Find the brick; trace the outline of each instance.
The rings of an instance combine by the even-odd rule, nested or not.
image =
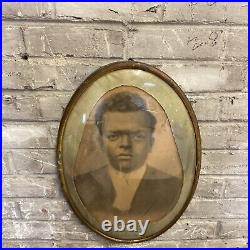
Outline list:
[[[14,119],[20,120],[21,117],[22,119],[22,114],[24,113],[29,117],[34,117],[34,120],[38,118],[39,111],[37,107],[38,105],[36,104],[37,100],[34,97],[30,96],[27,97],[22,94],[17,96],[18,95],[12,94],[3,94],[3,115],[4,119],[11,119],[11,117],[15,117]]]
[[[224,194],[226,198],[247,198],[248,196],[248,183],[247,176],[243,176],[239,177],[235,176],[230,178],[229,177],[225,178],[226,185],[225,188]]]
[[[216,227],[216,222],[210,222],[191,220],[184,220],[180,219],[177,223],[173,225],[170,229],[156,239],[161,241],[168,240],[188,240],[201,239],[205,239],[214,238],[215,231]]]
[[[248,166],[247,155],[248,157],[247,151],[237,150],[230,151],[224,150],[215,150],[217,151],[209,150],[203,150],[202,155],[202,159],[201,164],[202,162],[201,173],[204,174],[220,174],[218,175],[229,174],[235,175],[242,174],[247,174],[248,172]]]
[[[247,121],[248,117],[248,113],[247,106],[248,105],[247,98],[247,94],[235,93],[228,93],[218,94],[216,93],[197,95],[191,93],[187,95],[189,99],[196,114],[198,120],[205,121],[213,120],[234,121]]]
[[[239,247],[244,247],[244,248],[248,246],[248,243],[246,239],[230,239],[225,240],[219,239],[215,239],[211,240],[205,240],[207,241],[201,240],[190,241],[180,242],[177,247],[190,248],[208,247],[213,248],[217,247],[220,248],[231,248],[235,247],[241,248]]]
[[[72,94],[73,93],[54,93],[48,94],[43,92],[38,95],[34,95],[33,93],[26,93],[28,94],[23,93],[19,94],[19,93],[8,92],[3,94],[3,115],[4,119],[17,120],[47,121],[60,121],[64,110]],[[53,107],[53,112],[51,112],[51,107]]]
[[[54,233],[54,231],[53,224],[49,222],[34,222],[14,221],[4,221],[4,227],[5,229],[3,234],[3,238],[12,239],[55,239],[56,237]]]
[[[77,240],[86,241],[94,241],[105,242],[105,240],[100,236],[94,232],[83,223],[79,220],[75,220],[77,221],[64,221],[63,224],[61,222],[55,222],[55,224],[57,223],[58,226],[63,228],[63,239],[70,241],[72,240],[77,241]]]
[[[68,238],[68,234],[72,235],[75,234],[76,238],[83,241],[98,239],[92,231],[84,225],[77,222],[70,222],[37,221],[25,221],[5,220],[5,226],[6,234],[4,234],[4,239],[27,239],[32,240],[30,239],[45,240],[62,240],[60,239],[69,240],[75,240],[71,237]],[[21,234],[20,232],[20,228],[24,228]]]
[[[209,96],[188,96],[188,98],[191,103],[193,109],[195,113],[198,120],[206,121],[213,120],[218,120],[219,116],[220,109],[220,105],[219,98]]]
[[[246,149],[247,147],[247,124],[243,123],[219,123],[215,124],[211,123],[200,123],[199,125],[201,133],[202,145],[203,149],[221,149],[225,148],[230,149]]]
[[[72,20],[76,21],[79,20],[91,21],[95,20],[110,21],[131,22],[135,21],[140,22],[157,22],[161,21],[163,12],[163,8],[162,3],[148,3],[150,2],[138,3],[135,2],[131,3],[127,2],[122,4],[118,3],[108,2],[110,3],[100,3],[97,5],[94,3],[56,3],[56,7],[57,17],[61,19]]]
[[[57,144],[57,140],[59,128],[59,123],[58,123],[54,122],[56,123],[51,123],[49,126],[49,132],[50,136],[51,144],[53,147],[54,148],[55,148]]]
[[[48,239],[53,240],[63,240],[61,239],[72,241],[70,240],[89,241],[93,241],[93,240],[105,243],[103,238],[98,235],[81,222],[79,220],[73,221],[37,221],[7,220],[4,221],[9,223],[6,227],[6,231],[11,231],[10,234],[6,234],[5,239],[25,239],[29,240],[33,239],[40,240],[44,240]],[[29,228],[31,230],[26,231],[22,234],[18,234],[18,227]],[[49,228],[49,230],[45,230],[42,234],[40,231],[43,228]]]
[[[110,63],[110,61],[101,60],[94,60],[94,61],[83,59],[79,60],[63,57],[65,58],[54,58],[56,59],[46,58],[40,59],[34,58],[30,58],[27,60],[17,59],[3,59],[3,89],[18,89],[43,90],[74,90],[85,80],[88,75],[94,71],[99,67],[104,65]]]
[[[22,218],[21,213],[19,206],[18,201],[14,200],[16,199],[3,198],[2,201],[2,218],[3,220],[8,219],[20,219]]]
[[[50,18],[54,16],[54,10],[53,3],[37,2],[38,3],[18,2],[12,2],[6,3],[5,1],[2,6],[2,13],[3,17],[10,17],[25,18],[29,17],[40,18]]]
[[[61,192],[61,188],[59,186],[59,181],[57,176],[22,176],[18,175],[20,176],[4,176],[3,179],[3,197],[36,197],[34,198],[45,197],[52,198],[60,196]]]
[[[248,92],[248,67],[246,65],[243,67],[244,77],[244,87],[242,91],[243,92]]]
[[[12,166],[10,166],[9,161],[9,154],[6,152],[5,154],[2,150],[3,154],[2,152],[2,174],[9,174],[11,172]]]
[[[20,208],[22,218],[26,220],[64,220],[62,221],[69,220],[76,220],[76,216],[73,212],[68,203],[66,200],[58,199],[35,198],[34,198],[28,198],[24,199],[18,199],[17,201]]]
[[[246,41],[247,33],[243,28],[242,30],[238,29],[236,33],[232,30],[229,31],[227,35],[227,40],[225,43],[225,49],[222,59],[228,59],[233,58],[234,60],[241,57],[241,58],[245,58],[245,57],[247,53],[246,46]]]
[[[131,15],[131,19],[129,19],[129,21],[134,22],[161,22],[162,20],[163,14],[163,10],[164,8],[163,3],[159,2],[135,2],[131,3],[131,12],[130,10]]]
[[[3,198],[2,201],[2,220],[9,219],[20,219],[21,217],[20,208],[19,210],[18,204],[15,200],[11,200]]]
[[[123,34],[120,28],[107,28],[98,26],[84,25],[74,25],[64,23],[64,24],[53,24],[35,25],[24,28],[24,35],[27,46],[27,53],[31,56],[38,56],[53,57],[57,56],[82,57],[92,57],[115,58],[123,58]]]
[[[188,97],[196,114],[198,120],[205,121],[213,120],[234,121],[247,121],[248,117],[248,113],[247,106],[248,105],[247,98],[247,94],[233,93],[227,94],[229,93],[220,94],[216,94],[213,93],[209,94],[205,94],[201,95],[189,94]]]
[[[56,94],[52,96],[39,96],[38,99],[41,116],[40,119],[43,120],[55,120],[60,121],[62,117],[64,111],[72,95],[72,93],[67,93],[69,94]],[[53,112],[51,112],[51,107],[53,107]]]
[[[236,23],[247,24],[248,22],[248,3],[246,2],[239,3],[235,3],[231,2],[233,3],[228,3],[226,7],[226,22],[232,22]]]
[[[128,39],[128,57],[135,58],[154,58],[177,59],[193,59],[197,60],[201,59],[220,60],[245,60],[247,55],[247,28],[236,28],[238,29],[222,27],[223,29],[218,27],[186,26],[181,27],[175,26],[168,27],[163,25],[159,26],[152,26],[140,27],[140,29],[136,26],[130,31]]]
[[[238,3],[220,2],[206,3],[195,3],[166,3],[163,21],[175,22],[179,23],[184,22],[207,23],[228,23],[247,24],[247,12],[248,8],[247,3]]]
[[[209,198],[211,199],[222,198],[223,193],[224,189],[224,177],[220,178],[219,177],[215,177],[200,175],[198,183],[197,188],[194,195],[195,198]]]
[[[223,95],[221,98],[221,103],[222,107],[221,111],[221,115],[220,115],[222,120],[231,120],[235,119],[239,120],[243,120],[247,121],[248,117],[248,101],[247,94],[240,94],[238,95],[233,95],[224,97]]]
[[[48,150],[38,149],[28,150],[19,149],[15,150],[3,150],[3,158],[5,158],[5,167],[2,174],[22,175],[33,174],[53,174],[57,173],[56,154],[55,150]]]
[[[2,30],[2,54],[5,55],[9,55],[16,56],[26,52],[25,46],[23,40],[23,32],[21,28],[22,27],[7,25],[3,25]]]
[[[26,241],[28,240],[9,240],[3,239],[2,242],[4,248],[51,248],[55,245],[53,241],[45,240],[47,241],[32,240]]]
[[[247,217],[247,199],[214,199],[204,200],[192,199],[191,203],[189,205],[185,211],[182,217],[183,218],[196,218],[213,219],[217,218],[218,219],[231,218],[246,219]]]
[[[94,3],[56,3],[57,17],[62,19],[85,20],[106,20],[119,21],[128,19],[129,12],[131,8],[131,3],[126,3],[124,4],[124,8],[121,7],[121,4],[117,3],[99,3],[98,5]]]
[[[20,34],[20,43],[25,39],[26,51],[29,56],[43,56],[48,57],[63,56],[70,57],[74,56],[79,57],[90,57],[123,58],[123,34],[120,27],[107,27],[88,25],[74,26],[71,24],[44,24],[42,25],[30,24],[30,26],[7,24],[6,22],[3,26],[4,30],[10,29],[13,30],[17,30]],[[6,44],[6,52],[4,49],[4,55],[16,55],[15,50],[13,53],[10,47],[12,43],[9,43],[10,38],[8,35],[4,41]],[[21,30],[24,37],[23,39],[21,35]]]
[[[2,218],[7,219],[20,219],[21,217],[20,210],[17,202],[15,201],[5,200],[5,198],[2,202]]]
[[[227,91],[233,91],[242,90],[245,82],[246,75],[246,71],[243,70],[243,65],[232,64],[218,63],[199,62],[195,63],[189,62],[179,62],[172,64],[168,63],[164,63],[159,65],[159,69],[167,74],[181,87],[183,91],[188,92],[196,92]]]
[[[182,239],[181,242],[187,241],[185,239],[195,242],[197,239],[203,239],[204,242],[211,241],[216,238],[220,237],[222,229],[217,229],[222,227],[222,222],[217,220],[218,219],[213,220],[201,219],[195,220],[197,219],[188,219],[190,220],[180,218],[171,228],[156,238],[155,237],[155,241],[159,241],[174,240]],[[224,239],[239,238],[244,238],[247,233],[247,229],[245,226],[247,220],[224,219],[225,224],[228,225],[227,229],[230,230],[230,224],[234,229],[233,221],[237,227],[240,222],[245,223],[242,229],[235,235],[233,231],[231,235],[229,233],[228,237],[224,237]],[[179,235],[180,232],[180,237]]]
[[[248,238],[248,221],[246,220],[223,220],[218,222],[218,232],[217,232],[219,237],[224,239],[237,238]]]
[[[9,124],[5,123],[3,126],[3,148],[54,148],[56,144],[56,140],[58,129],[59,123],[43,124],[29,124],[25,123],[25,124],[20,123],[12,124],[14,123]]]
[[[34,85],[34,74],[35,74],[32,70],[32,65],[30,61],[17,59],[8,59],[4,58],[2,63],[3,71],[2,77],[3,81],[3,90],[4,88],[11,89],[23,89],[30,88],[32,87],[29,87]],[[47,75],[50,75],[49,71]]]
[[[206,198],[210,199],[223,198],[223,197],[228,198],[246,198],[248,197],[247,192],[247,177],[245,176],[235,176],[233,177],[224,175],[220,176],[211,176],[201,175],[199,178],[198,185],[194,195],[195,198]]]

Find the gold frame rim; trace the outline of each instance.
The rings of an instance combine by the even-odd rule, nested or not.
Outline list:
[[[193,196],[197,186],[201,167],[201,141],[200,132],[197,119],[191,104],[185,94],[181,89],[176,82],[165,73],[158,69],[152,66],[145,63],[134,61],[120,61],[111,63],[101,67],[88,76],[83,82],[75,91],[65,109],[62,116],[58,132],[57,141],[56,155],[57,159],[58,171],[59,176],[64,195],[69,204],[80,220],[92,230],[105,238],[116,242],[125,243],[137,243],[145,241],[150,240],[160,235],[166,231],[173,226],[182,215],[186,209],[190,202]],[[183,103],[188,113],[192,123],[194,130],[196,145],[196,164],[195,169],[194,180],[190,191],[184,204],[177,215],[175,217],[168,225],[158,232],[143,238],[129,240],[112,237],[105,234],[101,231],[97,229],[89,223],[78,209],[71,198],[67,185],[65,181],[64,173],[64,169],[62,156],[63,148],[63,137],[65,128],[69,115],[71,111],[78,99],[93,82],[102,76],[106,74],[115,71],[123,69],[137,69],[145,71],[153,74],[161,79],[172,88],[179,97]]]

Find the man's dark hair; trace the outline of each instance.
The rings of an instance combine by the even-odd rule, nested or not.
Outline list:
[[[102,135],[103,116],[107,112],[130,112],[141,111],[145,112],[146,116],[146,122],[148,127],[151,128],[152,132],[153,132],[155,128],[156,120],[155,116],[150,112],[147,109],[147,107],[145,101],[139,95],[128,92],[123,92],[112,95],[105,100],[99,105],[95,114],[95,121],[101,135]]]

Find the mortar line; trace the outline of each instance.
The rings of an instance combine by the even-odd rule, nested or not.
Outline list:
[[[207,62],[208,63],[229,64],[236,65],[247,64],[247,57],[240,58],[236,58],[232,57],[231,59],[220,60],[219,58],[199,58],[197,61],[197,58],[161,58],[153,57],[149,58],[133,57],[134,62],[142,62],[151,61],[149,62],[155,61],[157,64],[157,60],[160,64],[160,62],[176,62],[174,63],[180,62],[184,62],[201,63]],[[45,60],[57,58],[59,59],[63,57],[67,58],[67,60],[72,59],[79,59],[94,60],[98,61],[99,60],[113,60],[124,61],[123,57],[97,57],[79,56],[75,56],[73,57],[65,55],[59,54],[61,55],[54,55],[54,57],[50,56],[41,56],[29,55],[29,59],[47,59]],[[6,59],[11,58],[15,59],[18,58],[22,59],[19,55],[15,56],[11,55],[3,55],[3,60]]]
[[[27,18],[9,17],[3,16],[1,20],[5,22],[34,23],[48,23],[48,24],[52,23],[65,24],[65,23],[77,25],[88,24],[100,24],[107,25],[105,24],[123,25],[127,25],[123,22],[125,21],[103,19],[103,20],[96,19],[88,20],[83,18],[77,19],[77,20],[72,17],[71,19],[62,19],[60,18],[52,19],[39,17],[35,19],[33,17]],[[145,22],[133,21],[128,20],[127,23],[137,26],[152,26],[150,25],[159,26],[164,25],[164,26],[168,25],[169,26],[203,26],[211,28],[212,27],[224,27],[233,29],[236,28],[246,28],[247,30],[248,24],[246,23],[224,22],[210,21],[196,22],[198,21],[192,22],[194,21],[160,21],[162,22],[154,21],[149,21]]]
[[[165,64],[184,63],[189,62],[193,64],[201,64],[199,63],[205,64],[203,63],[228,66],[242,66],[242,64],[247,66],[247,59],[241,60],[238,61],[225,59],[226,60],[213,59],[201,58],[198,60],[194,58],[162,58],[140,58],[138,59],[142,62],[146,62],[150,64],[165,63]],[[123,61],[125,60],[121,57],[96,57],[74,56],[69,56],[65,55],[64,57],[69,61],[74,62],[81,64],[87,64],[87,61],[91,60],[99,62],[100,60],[105,61],[112,61],[115,59],[119,61]],[[36,59],[52,61],[55,58],[51,56],[45,56],[29,55],[29,59]],[[20,62],[25,60],[18,56],[8,55],[3,55],[3,61],[20,58]],[[54,55],[59,59],[64,55]],[[79,60],[87,60],[83,62]],[[156,66],[160,66],[162,65],[158,65]],[[135,60],[137,60],[136,57]]]

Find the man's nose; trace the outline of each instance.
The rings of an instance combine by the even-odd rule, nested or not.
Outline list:
[[[121,147],[127,147],[125,148],[130,147],[131,147],[131,139],[129,135],[125,134],[123,135],[121,135],[121,139],[120,144]]]

